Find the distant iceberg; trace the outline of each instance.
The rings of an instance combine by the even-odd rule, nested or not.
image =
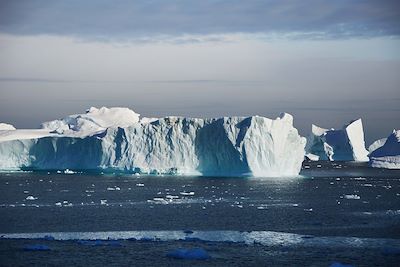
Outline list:
[[[372,167],[381,168],[396,169],[400,169],[400,130],[393,130],[392,134],[386,139],[381,139],[373,143],[375,145],[374,149],[370,152],[370,164]]]
[[[209,175],[218,176],[291,176],[299,174],[304,156],[305,138],[299,135],[297,129],[293,127],[293,117],[285,112],[274,120],[259,116],[245,117],[229,117],[210,119],[175,117],[171,116],[159,119],[147,118],[140,120],[138,114],[127,108],[91,108],[84,114],[71,115],[63,119],[42,123],[42,129],[30,130],[0,130],[0,170],[23,169],[38,169],[103,170],[158,174]]]
[[[312,125],[312,131],[307,140],[306,153],[307,158],[311,160],[320,159],[318,160],[341,161],[360,161],[365,162],[369,161],[368,152],[365,148],[364,134],[363,129],[362,120],[358,119],[343,127],[343,129],[338,130],[321,128],[315,125]]]

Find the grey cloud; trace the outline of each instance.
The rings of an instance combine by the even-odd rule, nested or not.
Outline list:
[[[255,33],[275,33],[282,34],[295,32],[294,37],[304,39],[315,38],[319,39],[336,38],[386,36],[400,36],[400,2],[393,0],[370,1],[366,0],[345,0],[329,1],[315,0],[305,1],[251,0],[247,1],[239,0],[173,0],[169,1],[159,0],[140,0],[136,1],[120,0],[111,1],[101,0],[72,0],[68,1],[22,0],[2,0],[0,4],[0,32],[25,35],[46,34],[64,35],[103,40],[115,39],[152,40],[145,38],[161,36],[178,36],[188,34]],[[203,40],[195,39],[187,39],[180,42],[197,42]]]

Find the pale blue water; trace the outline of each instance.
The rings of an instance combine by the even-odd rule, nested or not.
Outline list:
[[[371,169],[362,164],[338,163],[334,164],[306,163],[302,172],[303,177],[254,179],[250,178],[233,178],[153,176],[82,174],[59,174],[55,172],[15,173],[0,173],[0,232],[4,236],[0,241],[0,262],[2,266],[29,265],[100,265],[109,264],[117,266],[137,265],[144,266],[194,265],[205,266],[327,266],[336,261],[357,266],[396,266],[400,259],[400,171]],[[212,257],[205,261],[179,260],[166,257],[166,253],[179,247],[188,248],[199,247],[205,249]],[[110,238],[119,240],[117,245],[102,243],[95,245],[78,243],[77,239],[91,239],[106,240]],[[43,244],[49,247],[50,251],[23,251],[24,245]],[[57,240],[39,240],[46,235],[52,236]]]

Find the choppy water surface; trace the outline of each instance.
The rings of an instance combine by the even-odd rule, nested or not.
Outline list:
[[[337,163],[333,164],[305,163],[302,173],[303,177],[258,179],[250,178],[158,177],[129,175],[67,174],[54,172],[28,173],[0,173],[0,265],[10,266],[21,265],[86,265],[110,264],[117,265],[167,265],[232,266],[236,265],[273,266],[280,265],[313,266],[328,266],[335,261],[360,266],[397,266],[400,261],[400,171],[371,169],[363,165]],[[212,258],[204,261],[179,260],[166,257],[167,252],[179,248],[204,248]],[[49,247],[50,251],[23,251],[25,245],[43,244]],[[90,239],[100,243],[81,242]],[[108,243],[109,239],[118,240],[117,243]]]

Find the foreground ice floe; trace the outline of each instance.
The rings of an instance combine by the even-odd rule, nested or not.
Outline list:
[[[370,156],[370,165],[373,167],[381,168],[396,169],[400,169],[400,130],[393,130],[392,134],[385,140],[385,142],[379,140],[374,142],[376,145],[375,149],[371,151]],[[377,146],[380,145],[382,146]]]
[[[312,124],[312,131],[307,140],[306,155],[310,160],[324,160],[337,161],[335,160],[344,161],[368,161],[368,152],[365,148],[365,145],[363,127],[361,119],[358,119],[345,126],[340,130],[330,129],[324,129]]]
[[[293,116],[284,113],[274,120],[259,116],[247,117],[229,117],[210,119],[175,117],[171,116],[164,118],[139,120],[139,115],[128,108],[91,108],[84,114],[71,115],[63,119],[42,123],[42,129],[32,130],[0,130],[0,170],[21,169],[115,170],[139,173],[162,174],[212,175],[221,176],[229,175],[240,176],[244,175],[257,176],[290,176],[299,174],[304,156],[305,138],[301,137],[293,126]]]
[[[54,238],[54,240],[119,240],[142,241],[150,242],[159,241],[184,241],[193,242],[197,241],[239,243],[251,245],[256,244],[267,246],[278,246],[293,247],[297,246],[308,247],[318,247],[367,248],[381,249],[384,248],[396,248],[400,246],[400,242],[398,239],[345,237],[337,236],[331,237],[303,235],[290,233],[269,231],[178,231],[111,231],[109,232],[64,232],[42,233],[1,233],[0,238],[7,239],[44,239],[46,236]]]

